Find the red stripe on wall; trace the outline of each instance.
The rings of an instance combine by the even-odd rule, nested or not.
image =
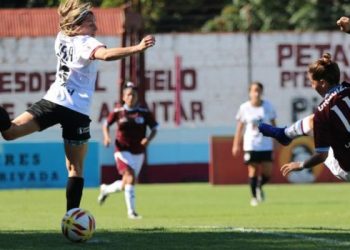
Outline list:
[[[208,182],[208,163],[194,163],[192,164],[186,164],[164,165],[150,165],[144,166],[140,174],[139,179],[139,183],[163,183],[186,182]],[[122,178],[117,172],[115,166],[111,165],[105,165],[101,167],[101,183],[111,183],[118,179]]]

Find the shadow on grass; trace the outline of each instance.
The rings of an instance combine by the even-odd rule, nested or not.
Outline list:
[[[129,229],[125,231],[98,231],[90,241],[85,243],[72,243],[65,239],[60,232],[21,231],[0,231],[0,249],[40,250],[55,249],[116,249],[120,250],[127,249],[220,249],[241,249],[245,250],[270,249],[282,249],[286,250],[291,249],[350,249],[349,230],[345,230],[328,228],[299,228],[294,231],[281,229],[242,230],[233,228],[229,228],[201,230],[196,230],[186,229],[182,231],[163,228],[153,228],[149,229]]]

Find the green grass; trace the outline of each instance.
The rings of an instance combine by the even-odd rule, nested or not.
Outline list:
[[[123,193],[111,195],[103,206],[99,206],[96,201],[98,189],[85,189],[81,207],[88,209],[94,215],[97,225],[96,233],[90,242],[79,244],[71,243],[62,236],[60,230],[60,221],[65,211],[65,191],[61,189],[33,190],[0,190],[0,249],[105,249],[245,249],[350,249],[350,184],[273,185],[268,185],[265,189],[267,196],[266,202],[256,207],[249,207],[249,190],[247,185],[229,186],[211,186],[207,184],[173,184],[169,185],[136,185],[138,212],[143,216],[143,220],[127,220]]]

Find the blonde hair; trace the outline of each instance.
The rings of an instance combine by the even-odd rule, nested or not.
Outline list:
[[[89,3],[81,3],[80,0],[64,0],[66,1],[62,1],[58,8],[58,13],[60,18],[59,25],[61,30],[64,34],[69,36],[73,36],[75,32],[74,31],[77,25],[80,25],[87,15],[92,14],[91,9],[91,4]]]

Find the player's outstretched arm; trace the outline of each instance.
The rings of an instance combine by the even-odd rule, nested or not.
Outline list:
[[[290,172],[297,171],[299,171],[303,169],[313,168],[315,166],[325,161],[328,156],[328,152],[325,152],[321,153],[317,153],[312,156],[307,160],[304,162],[292,162],[285,164],[281,167],[281,171],[283,176],[287,176]]]
[[[96,50],[94,54],[94,58],[98,60],[109,61],[121,59],[128,56],[145,51],[147,49],[150,47],[154,46],[155,42],[155,37],[151,35],[147,35],[149,36],[144,37],[139,44],[133,46],[116,48],[107,48],[101,47]]]
[[[350,18],[348,17],[344,17],[344,16],[340,18],[339,18],[337,22],[337,24],[340,28],[341,31],[348,33],[350,33]]]

